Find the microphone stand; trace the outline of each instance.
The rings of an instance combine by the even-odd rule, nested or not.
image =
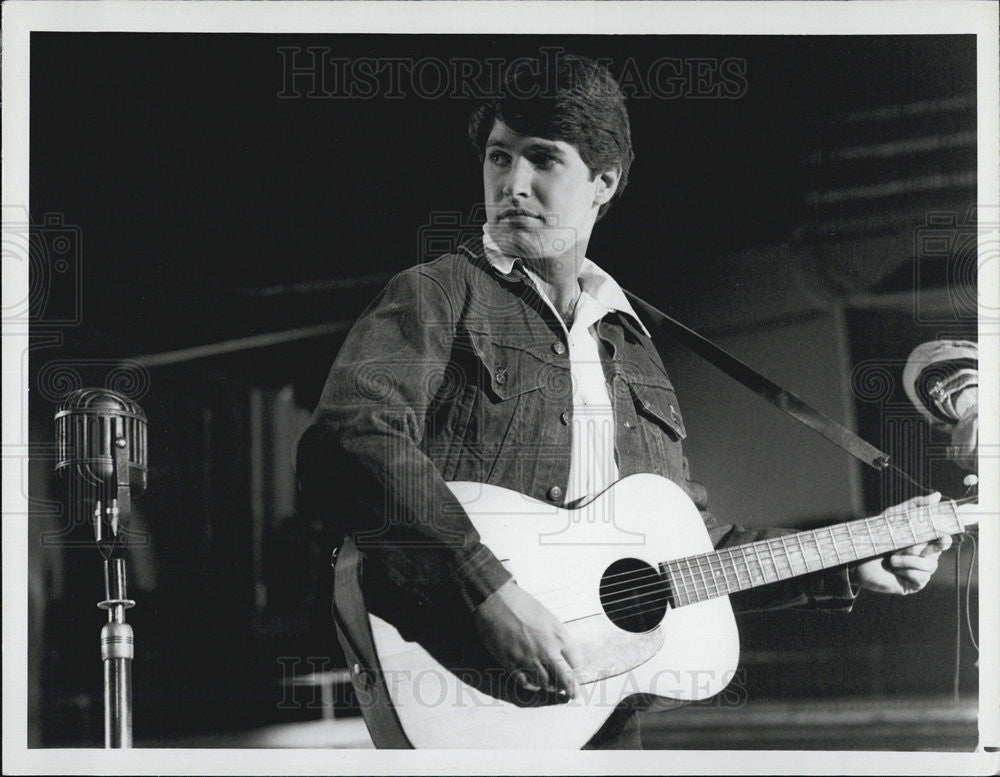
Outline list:
[[[147,420],[141,408],[126,396],[112,390],[90,388],[73,391],[61,402],[54,418],[58,455],[54,471],[67,482],[71,510],[82,508],[90,511],[96,544],[103,559],[104,597],[97,606],[107,612],[107,621],[101,629],[100,647],[103,666],[105,748],[130,748],[132,744],[132,687],[131,666],[134,655],[133,629],[125,621],[125,611],[136,604],[128,598],[125,565],[125,549],[132,535],[127,529],[130,516],[132,490],[137,497],[146,489]]]
[[[134,654],[133,628],[125,622],[125,610],[134,606],[135,602],[127,598],[124,558],[113,558],[104,561],[105,589],[106,598],[98,603],[98,607],[108,612],[108,622],[102,626],[100,640],[104,682],[105,748],[132,748],[132,699],[131,664]]]
[[[128,454],[128,442],[123,432],[121,419],[116,419],[116,436],[113,446],[113,479],[116,496],[111,497],[106,508],[99,499],[95,504],[94,525],[98,547],[104,557],[105,598],[96,606],[108,612],[108,622],[102,627],[100,640],[104,682],[104,702],[105,748],[132,748],[132,698],[131,665],[134,654],[134,637],[132,627],[125,622],[125,611],[135,606],[135,602],[127,597],[125,565],[121,540],[131,509],[129,485]]]

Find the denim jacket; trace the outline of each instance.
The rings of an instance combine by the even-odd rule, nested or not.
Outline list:
[[[395,276],[354,325],[333,364],[311,424],[298,445],[298,478],[307,502],[336,522],[339,533],[349,532],[393,594],[387,599],[408,598],[417,604],[472,611],[511,576],[486,546],[446,485],[446,481],[475,481],[506,487],[543,501],[562,504],[569,477],[572,415],[569,355],[565,332],[519,263],[506,276],[488,262],[478,240],[441,259],[408,269]],[[705,489],[691,479],[681,445],[686,433],[676,394],[653,342],[627,313],[613,312],[595,325],[615,418],[614,442],[620,477],[642,472],[656,473],[680,485],[701,511],[716,547],[750,542],[784,533],[780,528],[751,530],[720,524],[708,513]],[[746,591],[733,598],[742,610],[793,605],[849,608],[853,597],[845,569]]]

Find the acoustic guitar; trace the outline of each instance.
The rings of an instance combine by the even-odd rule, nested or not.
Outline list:
[[[698,508],[676,484],[655,474],[635,474],[619,481],[587,503],[567,510],[500,487],[468,481],[448,484],[486,544],[522,586],[562,621],[585,657],[577,675],[581,691],[575,699],[526,690],[496,666],[473,632],[445,614],[403,631],[368,609],[362,594],[363,555],[349,539],[335,556],[334,611],[339,639],[348,659],[354,689],[375,746],[391,748],[581,748],[620,704],[668,707],[710,697],[723,690],[735,674],[739,657],[738,634],[728,594],[879,555],[963,531],[977,522],[969,507],[948,500],[927,508],[892,511],[872,517],[714,551]]]

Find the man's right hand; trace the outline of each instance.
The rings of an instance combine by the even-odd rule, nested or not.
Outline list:
[[[576,697],[579,688],[571,670],[581,665],[582,657],[563,624],[538,601],[511,580],[500,587],[475,610],[474,619],[478,633],[485,646],[507,671],[516,677],[519,683],[527,690],[564,694],[568,700]]]

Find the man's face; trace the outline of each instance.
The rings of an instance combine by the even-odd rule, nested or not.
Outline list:
[[[579,257],[584,254],[600,205],[609,199],[618,180],[615,173],[593,176],[574,146],[565,142],[521,135],[497,119],[487,140],[483,168],[484,190],[489,233],[507,255],[541,259],[552,259],[565,255],[575,259],[576,253],[566,253],[579,247]]]

